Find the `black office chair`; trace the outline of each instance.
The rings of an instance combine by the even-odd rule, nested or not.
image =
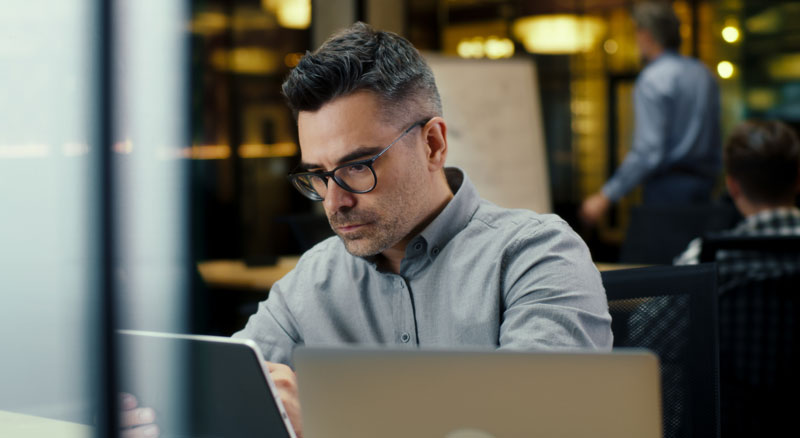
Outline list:
[[[713,263],[693,266],[666,266],[602,272],[602,277],[608,298],[614,336],[614,347],[637,347],[650,349],[659,355],[662,381],[662,398],[664,433],[665,438],[719,437],[719,416],[716,291],[716,269]]]
[[[800,236],[769,236],[765,237],[712,235],[704,237],[701,260],[711,260],[719,256],[719,281],[726,286],[719,294],[720,377],[721,429],[724,437],[782,435],[795,428],[796,403],[786,400],[795,400],[800,393],[800,290]]]
[[[628,264],[672,264],[675,257],[685,250],[691,240],[708,232],[728,229],[734,226],[741,217],[732,204],[720,203],[719,204],[672,206],[654,206],[642,205],[633,208],[623,244],[620,253],[620,262]]]

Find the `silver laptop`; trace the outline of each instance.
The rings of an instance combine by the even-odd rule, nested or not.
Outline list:
[[[218,337],[121,330],[119,334],[121,391],[130,393],[137,397],[139,405],[154,408],[162,438],[191,437],[230,437],[265,436],[279,438],[295,438],[294,432],[258,349],[252,341]]]
[[[652,353],[637,350],[609,353],[534,353],[359,349],[322,349],[301,347],[295,350],[295,360],[305,437],[346,438],[373,437],[392,438],[520,438],[525,437],[662,438],[662,425],[660,384],[658,360]]]

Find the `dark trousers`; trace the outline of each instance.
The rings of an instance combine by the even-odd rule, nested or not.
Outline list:
[[[711,199],[711,193],[714,186],[714,179],[710,178],[688,173],[663,173],[652,177],[645,182],[643,193],[643,204],[648,205],[671,205],[708,203]]]

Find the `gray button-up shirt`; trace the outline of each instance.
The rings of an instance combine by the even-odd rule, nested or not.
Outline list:
[[[346,344],[377,344],[411,348],[468,348],[483,347],[525,350],[546,350],[560,348],[582,348],[610,350],[612,345],[611,321],[604,289],[587,247],[575,232],[558,216],[501,208],[479,197],[473,185],[460,169],[448,168],[447,179],[455,196],[423,232],[409,243],[398,274],[378,270],[374,261],[350,255],[339,238],[334,236],[318,244],[301,257],[295,269],[274,285],[267,300],[262,303],[243,329],[233,336],[255,340],[267,360],[291,365],[292,350],[298,345],[328,346]]]

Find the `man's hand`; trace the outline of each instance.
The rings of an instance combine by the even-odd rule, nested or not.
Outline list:
[[[610,207],[611,203],[610,199],[601,191],[592,195],[583,201],[579,214],[581,220],[587,225],[595,225]]]
[[[301,413],[298,395],[296,375],[292,369],[285,365],[276,363],[266,362],[271,378],[277,387],[280,398],[294,428],[297,438],[303,438]]]
[[[160,433],[159,427],[155,424],[156,415],[153,409],[145,407],[138,407],[138,401],[133,395],[123,392],[120,396],[120,405],[121,409],[120,416],[120,436],[123,438],[149,438],[158,437]]]

